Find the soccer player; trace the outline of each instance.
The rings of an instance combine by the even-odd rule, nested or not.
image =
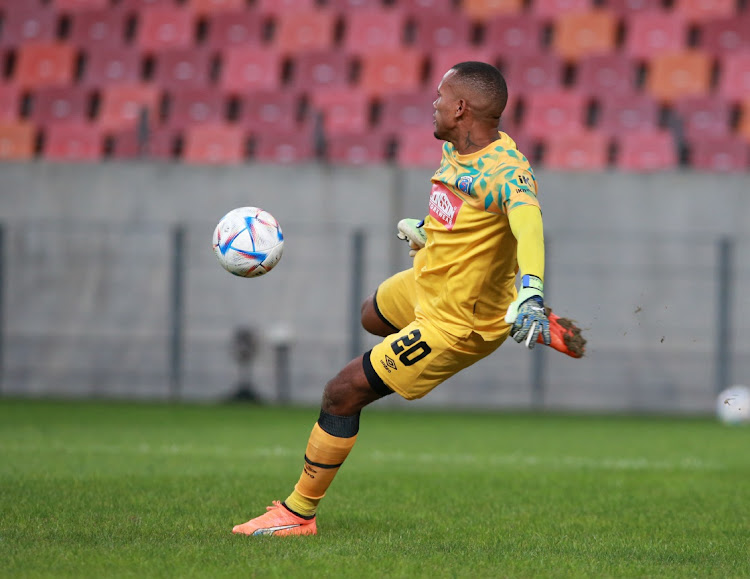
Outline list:
[[[349,362],[324,388],[320,416],[309,437],[301,477],[284,502],[274,501],[264,514],[234,528],[233,533],[252,535],[305,535],[317,533],[316,507],[354,445],[359,428],[361,410],[369,404],[394,392],[408,400],[421,398],[445,380],[495,351],[509,335],[531,349],[538,339],[550,345],[550,317],[544,305],[544,250],[543,225],[534,172],[509,135],[497,130],[507,99],[506,82],[498,69],[484,62],[461,62],[447,71],[439,84],[434,107],[435,137],[444,141],[441,164],[433,176],[428,215],[422,223],[404,219],[398,225],[400,236],[410,242],[414,266],[387,279],[362,306],[362,326],[385,339],[360,357]],[[518,269],[521,274],[521,289],[515,287]],[[561,329],[553,317],[553,328]]]

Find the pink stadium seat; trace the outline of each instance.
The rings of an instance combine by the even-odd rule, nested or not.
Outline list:
[[[118,10],[128,14],[135,14],[139,13],[145,9],[148,9],[154,7],[164,7],[169,8],[175,5],[175,0],[119,0],[119,2],[116,6]]]
[[[11,4],[4,10],[3,23],[0,38],[0,46],[9,46],[16,47],[31,42],[50,42],[55,40],[58,17],[52,9],[30,2],[19,1]]]
[[[387,144],[385,136],[381,135],[367,134],[363,135],[336,135],[327,140],[326,147],[326,157],[332,164],[355,165],[367,165],[385,162]]]
[[[261,45],[263,38],[264,18],[255,11],[246,10],[238,12],[223,12],[211,15],[207,21],[208,27],[206,41],[206,45],[209,49],[217,51],[230,47],[236,46],[246,48]]]
[[[605,7],[620,17],[627,17],[639,12],[652,12],[662,9],[663,4],[662,0],[606,0]]]
[[[585,97],[579,93],[570,91],[553,91],[551,92],[529,93],[523,98],[526,105],[522,127],[525,133],[533,138],[544,138],[549,135],[576,135],[584,132],[587,103]]]
[[[636,91],[637,71],[636,64],[624,54],[617,53],[608,55],[596,55],[584,57],[578,60],[575,88],[589,96],[600,98],[608,98],[614,95],[627,95],[632,94]]]
[[[473,24],[470,19],[462,14],[444,11],[440,12],[434,12],[430,10],[414,12],[413,20],[415,37],[414,44],[421,49],[427,51],[452,49],[458,46],[467,46],[472,42]]]
[[[90,52],[104,48],[116,48],[124,46],[125,40],[125,25],[126,19],[124,13],[114,10],[90,10],[77,13],[71,20],[69,41],[78,48],[83,48]]]
[[[750,150],[749,145],[736,137],[714,138],[702,138],[698,137],[691,141],[689,145],[691,164],[693,169],[715,172],[746,172],[750,164]]]
[[[740,115],[739,124],[737,128],[738,136],[750,144],[750,97],[749,97],[740,104]]]
[[[714,56],[719,56],[729,53],[750,50],[750,14],[737,17],[708,20],[699,24],[701,48]]]
[[[747,99],[750,94],[750,51],[731,53],[726,54],[721,57],[719,62],[720,70],[719,74],[718,91],[719,96],[731,101],[739,102]]]
[[[453,66],[458,63],[466,61],[480,61],[494,63],[496,59],[492,50],[484,47],[458,47],[457,49],[448,51],[439,51],[429,55],[430,63],[430,76],[427,85],[427,90],[436,90],[445,73]]]
[[[433,102],[436,97],[435,93],[432,89],[429,93],[424,91],[405,93],[392,93],[382,98],[377,132],[391,136],[403,130],[423,130],[429,133],[433,132]]]
[[[310,11],[315,9],[316,5],[316,0],[257,0],[253,8],[263,14],[277,16],[282,16],[297,11]]]
[[[20,118],[21,106],[21,89],[16,85],[2,83],[0,86],[0,124],[16,121]]]
[[[345,12],[362,9],[380,9],[383,5],[381,0],[327,0],[326,6],[340,12]]]
[[[153,52],[170,48],[186,48],[192,45],[195,25],[195,16],[187,9],[176,6],[154,6],[138,11],[138,23],[135,40],[135,45],[142,50],[148,52]]]
[[[518,93],[523,95],[540,91],[559,89],[562,85],[564,66],[563,62],[558,56],[551,54],[523,54],[510,60],[502,69],[508,84],[509,93]]]
[[[426,167],[437,169],[440,163],[443,141],[436,139],[432,133],[417,129],[403,130],[397,137],[397,143],[396,160],[399,165],[406,167]]]
[[[200,88],[205,86],[210,82],[211,58],[208,51],[194,48],[185,49],[168,49],[157,53],[154,61],[155,69],[153,82],[165,89],[173,91],[191,88]]]
[[[0,123],[0,160],[28,160],[33,158],[34,154],[36,138],[36,131],[32,124],[23,121],[11,122]]]
[[[288,90],[278,90],[276,91],[257,91],[242,96],[239,103],[238,126],[253,134],[271,133],[276,131],[291,132],[298,126],[300,103],[298,95]]]
[[[712,61],[708,54],[692,49],[687,49],[682,51],[672,52],[666,52],[655,56],[649,61],[646,88],[651,95],[665,103],[669,103],[681,98],[707,95],[710,91],[712,68]]]
[[[608,156],[609,138],[605,135],[595,132],[588,132],[577,135],[551,135],[545,140],[546,148],[544,159],[544,165],[545,169],[562,170],[589,171],[602,171],[606,169],[608,164]]]
[[[119,159],[132,159],[141,157],[158,160],[170,160],[175,158],[176,144],[181,135],[175,129],[161,128],[147,132],[145,143],[141,146],[139,134],[136,129],[121,130],[110,133],[111,151],[112,158]]]
[[[649,131],[647,132],[624,132],[617,137],[618,150],[616,166],[619,170],[630,172],[649,172],[675,169],[677,165],[677,155],[675,149],[675,144],[671,134],[666,131]]]
[[[174,91],[170,96],[167,119],[165,123],[165,127],[174,129],[205,124],[216,124],[222,122],[225,117],[226,104],[224,96],[214,88],[199,88]]]
[[[591,8],[591,4],[590,0],[535,0],[532,5],[531,12],[534,16],[550,21],[554,21],[561,16],[566,14],[587,12]]]
[[[214,165],[227,164],[234,164],[242,162],[245,156],[246,146],[246,135],[239,127],[220,124],[188,127],[184,136],[184,149],[182,158],[185,163],[196,164],[210,164]]]
[[[61,123],[48,125],[44,131],[44,144],[42,154],[45,159],[53,161],[62,161],[66,162],[77,161],[91,162],[100,160],[103,155],[103,137],[97,126],[80,123]]]
[[[361,68],[360,87],[371,96],[378,97],[394,92],[417,91],[422,84],[421,80],[424,63],[424,53],[405,48],[398,51],[386,51],[364,55],[361,60]]]
[[[282,54],[274,49],[232,46],[223,51],[223,61],[219,80],[219,84],[222,89],[230,93],[244,94],[251,91],[266,90],[277,90],[281,87],[282,64]]]
[[[372,10],[364,9],[347,13],[344,26],[343,49],[354,55],[361,56],[367,54],[378,54],[384,51],[392,51],[400,49],[404,38],[406,22],[406,16],[404,12],[397,10]]]
[[[81,87],[73,86],[51,87],[39,89],[33,93],[30,119],[38,125],[57,124],[69,122],[82,124],[87,120],[91,96],[90,90]]]
[[[297,56],[293,63],[293,71],[291,87],[300,92],[313,92],[319,88],[331,87],[340,88],[350,85],[351,79],[352,58],[344,52],[339,50],[331,50],[327,51],[318,51],[306,52]]]
[[[109,0],[53,0],[52,4],[55,10],[59,12],[75,12],[91,10],[99,10],[106,9],[109,5]]]
[[[681,122],[685,137],[691,140],[703,138],[722,138],[730,135],[732,110],[728,102],[710,96],[708,97],[696,97],[680,99],[674,103],[674,111],[678,116]]]
[[[188,0],[187,5],[189,10],[198,16],[209,16],[221,12],[235,12],[242,11],[247,5],[246,0]]]
[[[26,89],[35,89],[48,86],[56,86],[69,84],[73,81],[75,65],[75,51],[71,45],[60,43],[48,43],[35,42],[22,45],[18,52],[18,59],[14,78],[14,82]]]
[[[132,128],[138,125],[143,114],[148,115],[149,119],[155,119],[157,114],[160,100],[160,92],[156,87],[147,85],[113,85],[104,87],[101,97],[100,109],[96,122],[103,130],[114,131]]]
[[[292,12],[277,20],[274,44],[282,53],[292,56],[309,51],[324,50],[333,48],[336,19],[335,13],[330,10],[296,11]]]
[[[610,98],[606,98],[601,101],[601,108],[599,114],[599,118],[596,129],[606,135],[614,136],[631,132],[645,132],[657,129],[659,118],[659,105],[655,100],[645,95],[614,95]]]
[[[554,21],[553,45],[556,53],[569,61],[576,61],[580,58],[588,55],[612,53],[615,49],[618,20],[614,14],[605,10],[599,9],[581,12],[562,12]]]
[[[322,114],[324,132],[328,136],[338,134],[364,133],[369,129],[370,119],[370,100],[368,95],[363,91],[348,89],[331,89],[325,90],[321,89],[311,95],[310,111],[311,115]]]
[[[685,49],[687,38],[687,22],[665,11],[642,11],[627,17],[625,27],[626,28],[624,50],[628,56],[639,59],[648,60],[655,56],[668,51],[679,51]]]
[[[504,15],[498,16],[488,21],[485,28],[484,41],[484,46],[496,53],[507,62],[519,54],[539,54],[542,50],[543,21],[527,14],[523,15]]]
[[[485,22],[499,15],[512,14],[520,14],[523,9],[523,0],[463,0],[461,4],[461,10],[473,20],[477,22]]]
[[[315,159],[315,149],[311,130],[286,133],[278,132],[270,134],[259,135],[255,142],[254,157],[257,162],[279,164],[292,164],[309,161]]]
[[[395,6],[409,14],[416,14],[422,11],[430,11],[434,13],[439,12],[452,12],[456,9],[453,0],[395,0]]]
[[[711,19],[732,17],[736,11],[736,4],[735,0],[675,0],[671,10],[675,17],[684,19],[689,22],[694,23],[704,22]]]
[[[141,57],[138,52],[130,48],[106,48],[102,47],[89,52],[85,61],[81,82],[86,87],[101,87],[113,84],[131,84],[138,83],[141,79]]]

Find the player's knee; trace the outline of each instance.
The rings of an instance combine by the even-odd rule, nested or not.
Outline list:
[[[376,313],[374,305],[374,295],[371,295],[364,300],[361,306],[361,324],[364,329],[371,334],[380,335],[378,332],[382,323]]]

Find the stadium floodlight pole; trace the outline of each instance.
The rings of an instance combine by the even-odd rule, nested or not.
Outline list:
[[[361,354],[362,346],[361,334],[362,330],[361,321],[361,303],[363,298],[364,276],[365,248],[365,234],[363,230],[357,229],[352,233],[351,276],[350,300],[351,304],[350,325],[349,359],[355,358]]]
[[[717,329],[715,357],[716,375],[715,392],[719,392],[731,385],[732,375],[731,328],[732,272],[732,262],[734,246],[734,241],[731,237],[725,236],[718,240],[717,303]]]
[[[185,229],[184,225],[175,225],[172,234],[172,264],[171,279],[170,340],[169,345],[170,373],[169,396],[174,401],[180,398],[182,383],[182,362],[184,291],[184,261]]]

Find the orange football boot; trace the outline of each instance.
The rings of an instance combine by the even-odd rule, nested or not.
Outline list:
[[[243,524],[235,526],[232,531],[234,534],[287,536],[292,535],[317,535],[316,517],[305,519],[291,512],[279,501],[273,501],[272,507],[268,505],[266,513]]]
[[[550,308],[546,308],[550,327],[550,332],[551,340],[550,347],[574,358],[579,358],[583,357],[587,340],[582,336],[580,328],[576,326],[574,322],[567,318],[561,318],[552,312]],[[543,344],[543,336],[540,334],[537,341]]]

